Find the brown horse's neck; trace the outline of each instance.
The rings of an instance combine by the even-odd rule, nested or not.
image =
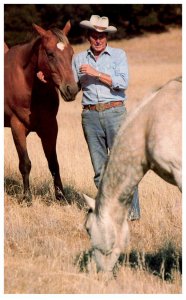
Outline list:
[[[39,48],[40,42],[40,38],[35,38],[37,39],[33,39],[32,41],[25,44],[21,46],[20,51],[21,55],[22,65],[24,68],[31,63],[33,64],[34,63],[32,62],[37,63],[37,59]]]
[[[33,40],[32,41],[21,46],[19,53],[20,59],[21,64],[30,85],[33,85],[35,74],[37,73],[38,69],[38,57],[40,41],[40,38],[37,38]]]

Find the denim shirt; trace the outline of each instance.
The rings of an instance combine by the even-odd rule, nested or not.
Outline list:
[[[107,46],[105,49],[96,60],[90,48],[89,49],[78,54],[73,57],[72,63],[72,67],[74,74],[75,79],[80,85],[83,92],[82,105],[96,104],[100,102],[104,103],[112,101],[123,101],[126,99],[125,92],[128,86],[128,66],[126,54],[122,49],[114,48]],[[90,76],[86,74],[82,74],[79,69],[82,64],[89,64],[99,72],[101,72],[111,76],[112,82],[112,86],[110,87],[103,83],[95,77]]]

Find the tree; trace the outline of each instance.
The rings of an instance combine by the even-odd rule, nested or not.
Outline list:
[[[161,32],[167,30],[171,26],[182,26],[182,4],[15,4],[7,4],[4,6],[5,40],[9,46],[26,41],[33,30],[32,27],[32,22],[42,26],[47,29],[53,27],[63,28],[67,20],[71,20],[72,25],[72,29],[69,34],[69,39],[71,43],[79,43],[84,41],[84,32],[79,25],[80,20],[89,19],[92,14],[97,14],[101,16],[105,15],[109,17],[110,23],[118,28],[118,31],[113,35],[114,39],[129,38],[142,34],[147,31],[156,32]]]

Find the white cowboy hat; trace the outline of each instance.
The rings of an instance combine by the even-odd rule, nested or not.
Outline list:
[[[97,31],[98,32],[108,32],[113,33],[117,31],[117,28],[113,26],[109,26],[109,21],[108,17],[103,16],[103,17],[98,16],[100,15],[92,15],[90,19],[90,21],[86,20],[80,22],[80,26],[84,28],[85,28]]]

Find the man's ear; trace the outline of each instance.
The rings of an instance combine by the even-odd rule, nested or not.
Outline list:
[[[86,203],[89,207],[90,208],[94,211],[95,209],[95,199],[94,199],[90,197],[85,194],[83,194],[84,199]]]

